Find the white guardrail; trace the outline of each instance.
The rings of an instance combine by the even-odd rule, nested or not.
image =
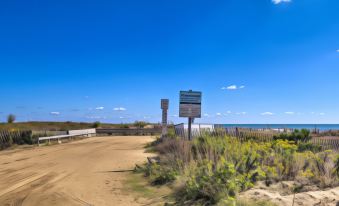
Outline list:
[[[78,136],[82,136],[86,135],[89,136],[93,134],[96,134],[96,129],[86,129],[84,130],[70,130],[67,135],[59,135],[55,136],[43,137],[38,138],[38,145],[40,145],[40,141],[48,140],[48,141],[57,139],[59,142],[59,139],[74,137]]]

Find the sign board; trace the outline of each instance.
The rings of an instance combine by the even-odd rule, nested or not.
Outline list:
[[[179,116],[182,117],[197,118],[201,118],[201,104],[202,94],[201,92],[191,91],[181,91],[180,94],[180,99]]]
[[[169,100],[167,99],[161,99],[161,109],[166,110],[168,110],[169,106]]]

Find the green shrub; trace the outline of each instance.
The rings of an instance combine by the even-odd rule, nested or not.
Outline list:
[[[93,123],[92,128],[96,128],[100,127],[101,123],[98,121],[97,121]]]
[[[196,203],[204,205],[223,203],[233,205],[235,204],[237,193],[250,189],[259,181],[265,181],[267,185],[277,182],[284,181],[299,181],[301,186],[314,184],[323,188],[331,186],[339,185],[339,156],[335,156],[333,151],[317,152],[319,148],[313,145],[305,143],[301,141],[307,139],[309,134],[306,130],[294,132],[293,136],[285,138],[279,138],[272,142],[262,142],[250,140],[244,141],[234,137],[222,136],[210,136],[206,134],[196,138],[192,141],[187,141],[176,138],[165,138],[158,142],[155,148],[159,153],[161,157],[160,162],[146,165],[144,172],[150,179],[153,184],[165,184],[173,181],[179,178],[183,182],[182,187],[177,196],[177,200],[179,204],[192,205]]]
[[[135,121],[133,125],[136,127],[140,128],[144,128],[145,126],[149,124],[149,123],[142,121]]]
[[[7,118],[7,123],[9,123],[10,124],[15,122],[16,118],[16,116],[12,114],[9,114]]]
[[[234,200],[237,193],[240,189],[238,182],[234,165],[231,163],[224,161],[215,168],[211,161],[206,160],[206,161],[200,163],[200,166],[196,168],[188,178],[183,193],[183,199],[179,198],[180,201],[192,200],[197,200],[201,199],[205,200],[211,204],[215,204],[222,199],[229,200]]]
[[[308,142],[298,142],[298,152],[312,151],[312,152],[316,153],[322,151],[322,146],[318,145]]]
[[[310,131],[305,129],[299,130],[295,129],[292,133],[283,133],[279,135],[273,137],[274,140],[285,140],[297,142],[300,141],[309,141],[311,139],[310,132]]]
[[[175,180],[178,173],[175,169],[169,167],[161,166],[160,165],[156,163],[151,163],[153,164],[148,164],[143,167],[142,168],[142,172],[144,172],[145,176],[150,178],[151,183],[155,185],[162,185],[167,183],[172,182]]]
[[[334,171],[338,178],[339,178],[339,155],[337,155],[335,159],[335,166],[333,167],[335,167]]]

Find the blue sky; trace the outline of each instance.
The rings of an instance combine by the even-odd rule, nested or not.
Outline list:
[[[14,113],[19,121],[55,120],[117,122],[128,122],[136,120],[144,120],[154,122],[160,122],[160,98],[170,98],[170,120],[176,122],[187,121],[177,117],[179,91],[191,89],[203,92],[203,117],[199,122],[218,123],[339,123],[339,0],[267,0],[163,1],[148,0],[144,1],[88,1],[55,0],[47,1],[20,1],[2,0],[0,4],[0,121],[4,121],[9,113]]]

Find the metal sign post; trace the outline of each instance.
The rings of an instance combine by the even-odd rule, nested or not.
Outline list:
[[[201,105],[202,93],[200,92],[190,90],[188,91],[180,91],[180,101],[179,116],[182,117],[188,117],[188,139],[191,140],[192,138],[192,123],[194,118],[201,118]]]
[[[167,126],[168,122],[168,116],[169,100],[167,99],[161,99],[161,103],[162,115],[162,137],[167,136],[168,132]]]

